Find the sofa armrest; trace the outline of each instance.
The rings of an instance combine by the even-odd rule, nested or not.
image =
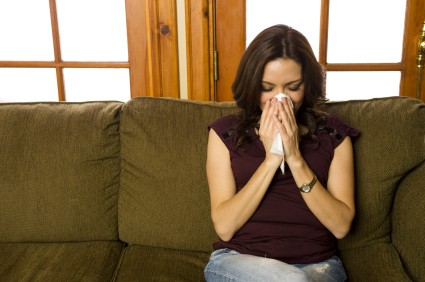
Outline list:
[[[425,218],[424,214],[425,208],[425,162],[424,162],[406,175],[400,182],[395,196],[392,213],[392,242],[397,250],[404,265],[407,271],[414,281],[425,281],[425,270],[423,266],[425,259],[425,240]]]

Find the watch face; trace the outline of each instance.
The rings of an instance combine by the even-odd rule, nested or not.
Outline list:
[[[302,186],[301,189],[302,192],[307,192],[305,193],[310,192],[310,185],[306,184]]]
[[[311,191],[311,190],[315,184],[317,180],[316,176],[314,174],[313,181],[312,179],[311,183],[306,183],[302,185],[299,189],[301,192],[307,193]]]

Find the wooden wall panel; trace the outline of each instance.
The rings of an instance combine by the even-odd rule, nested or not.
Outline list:
[[[158,0],[158,6],[157,15],[158,21],[156,26],[153,31],[158,37],[160,56],[159,60],[160,60],[161,85],[162,90],[160,96],[165,97],[180,98],[179,77],[178,52],[177,18],[176,5],[176,0]],[[156,88],[156,85],[152,86]]]
[[[245,21],[246,17],[246,10],[245,1],[235,0],[216,0],[216,27],[217,45],[219,64],[219,75],[217,83],[217,101],[233,101],[233,95],[231,91],[231,87],[238,67],[241,56],[245,49],[246,35]]]
[[[188,76],[188,98],[192,100],[209,101],[214,99],[213,91],[214,78],[212,74],[213,72],[213,67],[211,63],[211,59],[213,51],[211,42],[212,40],[210,28],[213,14],[211,10],[212,6],[212,0],[186,0],[186,37]]]
[[[131,89],[132,97],[144,96],[161,97],[170,97],[179,98],[179,63],[178,58],[177,9],[175,0],[126,0],[126,5]],[[212,13],[214,0],[186,0],[185,4],[186,22],[186,44],[188,86],[188,99],[207,101],[214,100],[214,92],[213,49],[213,20]]]
[[[150,81],[152,78],[149,71],[148,64],[150,60],[148,56],[147,27],[147,11],[144,1],[132,0],[126,0],[127,35],[128,41],[128,51],[130,75],[130,82],[131,96],[132,98],[142,96],[153,96],[150,89]]]
[[[170,97],[179,98],[178,54],[176,5],[174,0],[126,0],[127,29],[129,56],[130,74],[131,96],[134,97],[142,96],[163,97]]]
[[[419,34],[422,29],[422,25],[425,17],[425,2],[422,0],[407,0],[406,17],[403,52],[403,61],[404,71],[402,72],[402,76],[400,88],[400,95],[405,96],[416,97],[416,92],[418,73],[418,69],[416,65],[417,46],[419,38]],[[422,84],[420,98],[421,100],[425,101],[425,76],[422,74]]]

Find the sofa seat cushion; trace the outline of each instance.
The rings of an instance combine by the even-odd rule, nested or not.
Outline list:
[[[65,243],[0,243],[0,281],[110,281],[114,274],[116,266],[119,262],[121,253],[123,249],[123,243],[110,241],[101,241],[97,242]]]
[[[384,282],[394,281],[395,282],[412,281],[406,272],[394,246],[390,243],[379,243],[377,244],[354,249],[342,251],[340,255],[345,267],[350,282],[365,281],[365,277],[367,277],[367,281]]]
[[[116,281],[175,281],[173,282],[183,281],[187,282],[192,281],[204,281],[204,277],[203,270],[209,259],[210,253],[191,251],[186,251],[162,248],[137,245],[130,245],[124,250],[124,254],[121,263],[117,272]]]

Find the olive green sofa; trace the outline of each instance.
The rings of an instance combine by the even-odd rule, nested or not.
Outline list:
[[[233,103],[198,102],[174,99],[145,97],[131,100],[127,103],[113,102],[0,104],[0,281],[203,281],[203,269],[212,250],[211,244],[217,239],[209,215],[209,196],[205,170],[207,135],[207,125],[220,116],[237,111]],[[361,136],[354,144],[355,156],[357,213],[351,233],[338,243],[340,253],[351,281],[425,281],[425,114],[425,104],[418,100],[401,97],[328,103],[321,108],[339,115],[352,125],[361,130]]]

